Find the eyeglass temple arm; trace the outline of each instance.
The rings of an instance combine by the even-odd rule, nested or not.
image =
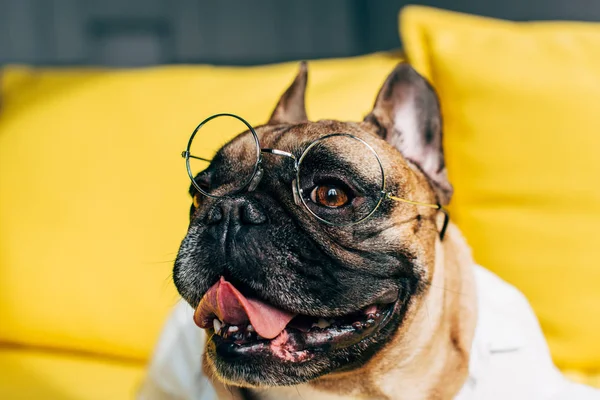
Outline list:
[[[200,157],[199,157],[192,155],[187,151],[183,151],[181,155],[184,158],[191,158],[200,160],[208,162],[212,161],[211,160]]]
[[[387,192],[387,197],[395,201],[397,201],[415,205],[423,206],[436,209],[442,209],[442,207],[440,204],[436,204],[420,202],[409,200],[394,196],[388,193]]]
[[[414,205],[427,207],[435,209],[441,211],[444,215],[444,220],[442,228],[439,234],[441,241],[444,237],[449,223],[449,215],[448,210],[444,209],[442,205],[438,204],[419,202],[405,199],[391,195],[390,193],[386,193],[386,196],[390,199],[396,201],[410,204]]]

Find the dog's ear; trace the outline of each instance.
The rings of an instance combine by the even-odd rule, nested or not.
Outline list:
[[[374,126],[379,135],[399,150],[406,159],[418,166],[428,178],[438,197],[439,202],[444,205],[449,203],[453,190],[448,180],[445,164],[442,143],[442,120],[438,98],[432,86],[408,64],[402,62],[393,70],[384,83],[377,96],[373,110],[366,116],[364,121]]]
[[[308,70],[306,62],[300,62],[300,67],[297,75],[293,82],[281,97],[267,124],[296,124],[308,121],[305,106],[305,94],[308,76]]]

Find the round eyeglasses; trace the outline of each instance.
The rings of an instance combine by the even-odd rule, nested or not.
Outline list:
[[[386,189],[386,178],[381,160],[372,146],[361,138],[348,133],[336,133],[323,136],[311,142],[297,157],[290,152],[271,148],[261,148],[259,138],[253,127],[244,119],[234,114],[222,113],[210,116],[200,123],[193,132],[182,155],[185,159],[187,172],[195,189],[202,195],[212,198],[228,197],[246,191],[252,191],[256,189],[263,177],[263,155],[267,154],[292,159],[295,177],[292,181],[292,193],[295,204],[303,207],[313,216],[323,223],[333,226],[348,226],[362,222],[374,214],[383,201],[390,200],[436,209],[444,213],[444,222],[439,236],[443,239],[449,218],[445,209],[439,204],[415,201],[395,196]],[[247,130],[233,139],[241,145],[235,147],[244,151],[236,157],[222,157],[208,144],[211,140],[203,140],[198,136],[199,130],[218,117],[229,117],[242,123]],[[224,174],[215,174],[223,179],[216,184],[206,185],[197,178],[217,158],[222,169],[235,170],[235,179],[227,179]],[[236,158],[243,161],[236,165]]]

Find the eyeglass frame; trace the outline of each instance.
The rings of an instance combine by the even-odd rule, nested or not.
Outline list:
[[[334,133],[323,136],[311,142],[298,158],[292,153],[277,149],[269,148],[261,148],[258,136],[254,128],[243,118],[233,113],[217,113],[206,118],[197,126],[190,137],[186,149],[180,155],[185,158],[187,171],[192,184],[199,193],[211,198],[224,198],[245,191],[253,191],[258,185],[262,177],[262,152],[290,158],[294,161],[294,166],[296,177],[292,183],[292,192],[296,206],[302,204],[317,220],[330,226],[343,227],[354,225],[362,222],[372,216],[382,203],[384,198],[408,204],[436,209],[444,214],[444,222],[439,235],[442,241],[449,223],[449,212],[440,204],[427,203],[410,200],[395,196],[391,192],[385,191],[385,172],[380,157],[371,145],[364,140],[354,135],[347,133]],[[300,186],[300,169],[302,162],[310,150],[322,141],[332,137],[348,137],[359,141],[371,151],[379,165],[382,180],[380,193],[377,203],[367,215],[355,221],[340,224],[329,221],[316,214],[307,204]],[[232,117],[243,123],[251,133],[256,146],[256,155],[257,159],[252,173],[247,181],[242,186],[231,193],[221,196],[208,193],[199,186],[196,181],[190,165],[190,158],[201,160],[209,163],[213,161],[201,157],[193,156],[190,152],[191,146],[196,135],[205,124],[219,117]]]

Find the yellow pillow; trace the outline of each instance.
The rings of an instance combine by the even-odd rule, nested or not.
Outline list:
[[[419,71],[430,79],[440,93],[445,125],[445,142],[450,178],[456,188],[451,213],[473,247],[476,260],[520,288],[531,301],[546,334],[555,360],[563,368],[600,369],[600,24],[582,23],[514,23],[413,6],[404,9],[400,16],[400,30],[408,58]]]
[[[141,359],[147,357],[166,314],[178,299],[171,280],[172,262],[186,230],[190,200],[187,194],[189,183],[181,154],[193,129],[204,118],[216,112],[234,112],[255,124],[266,122],[280,95],[294,78],[298,64],[289,63],[262,67],[241,68],[186,66],[126,70],[31,69],[23,67],[9,67],[3,71],[0,121],[0,341],[98,352]],[[361,119],[370,109],[376,93],[386,76],[400,60],[397,55],[378,54],[351,59],[312,62],[309,66],[308,113],[311,118]],[[230,131],[211,139],[219,143],[236,132]]]

